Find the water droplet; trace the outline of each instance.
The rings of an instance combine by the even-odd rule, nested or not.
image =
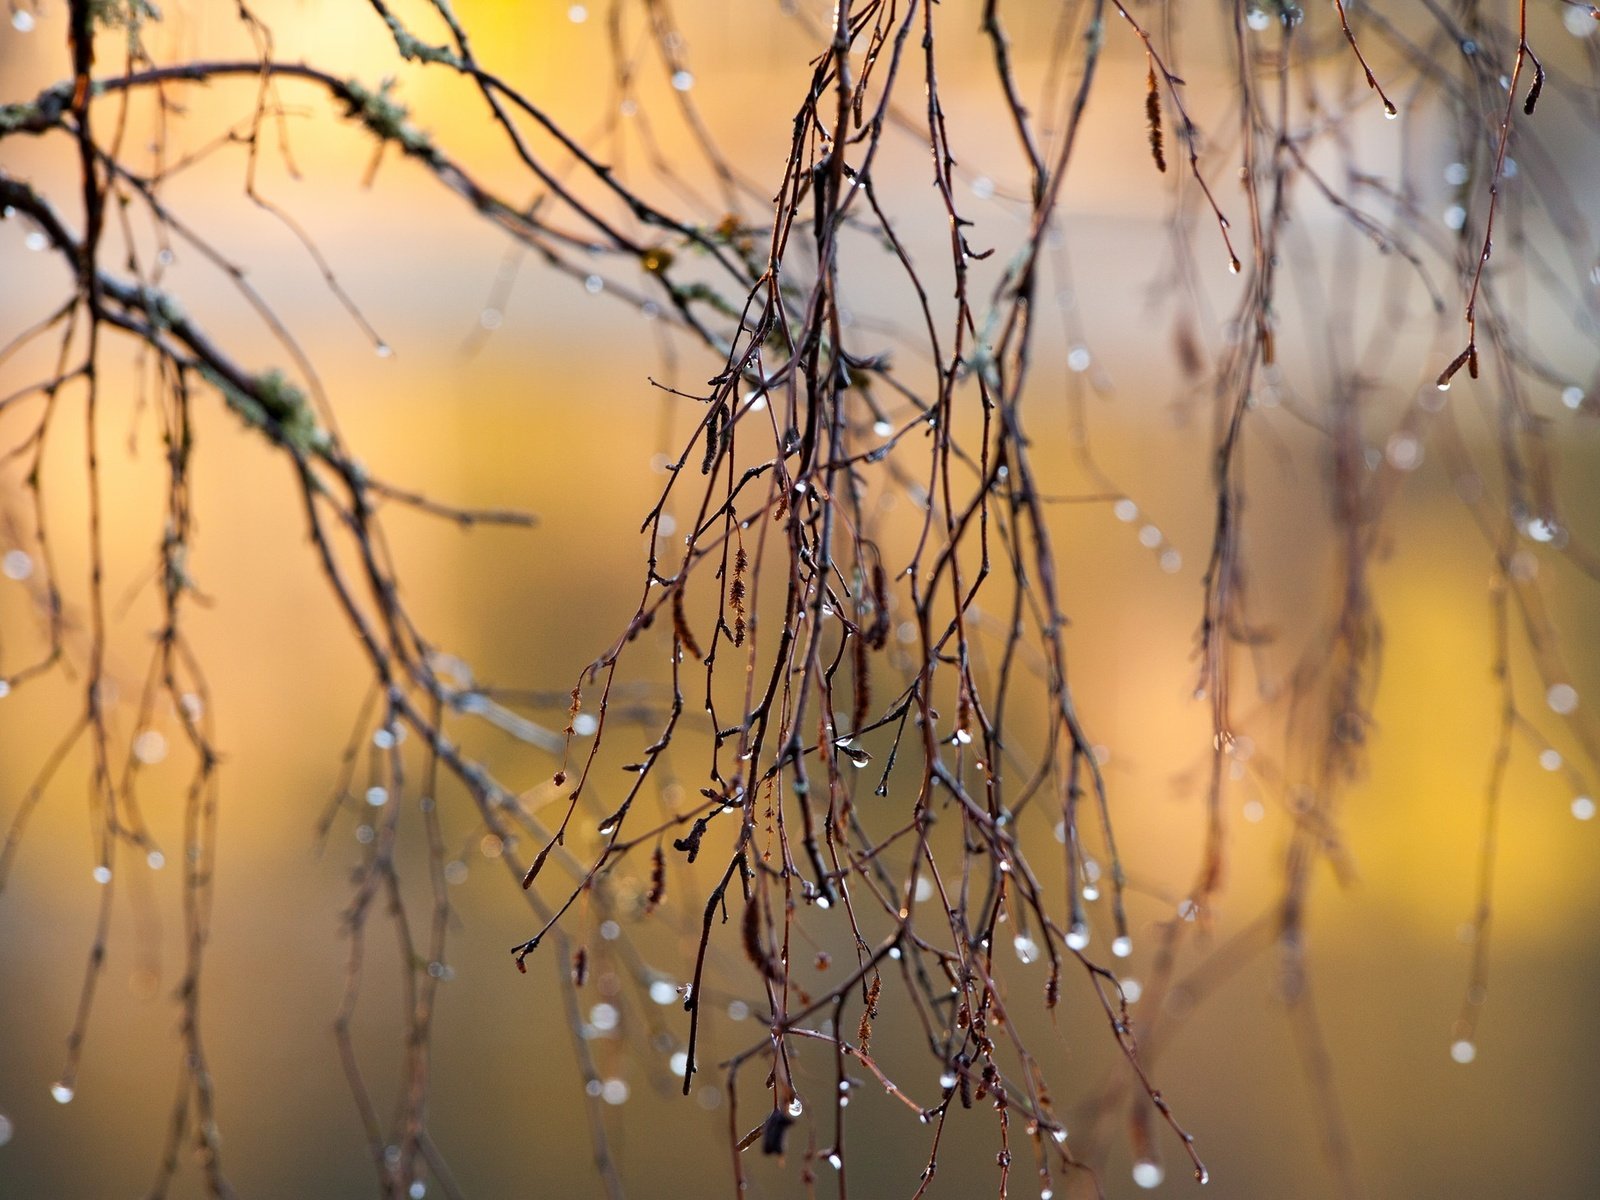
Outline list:
[[[584,281],[585,290],[590,294],[598,294],[604,289],[604,280],[597,274],[589,274]]]
[[[625,1103],[629,1097],[630,1091],[628,1084],[620,1078],[612,1078],[605,1081],[601,1089],[601,1097],[605,1103],[615,1106],[619,1106]]]
[[[939,1081],[939,1085],[943,1090],[948,1091],[954,1089],[958,1083],[958,1077],[953,1071],[947,1070],[941,1074]]]
[[[1152,549],[1160,545],[1163,539],[1160,529],[1152,524],[1146,524],[1138,531],[1138,539],[1143,546]]]
[[[1141,1188],[1152,1189],[1160,1185],[1164,1177],[1164,1170],[1159,1163],[1147,1159],[1143,1159],[1134,1163],[1132,1170],[1132,1176],[1135,1183]]]
[[[469,870],[465,862],[458,860],[453,860],[445,864],[443,871],[445,881],[449,884],[457,886],[466,882],[469,874]]]
[[[48,240],[45,234],[36,230],[28,233],[24,239],[25,249],[35,252],[43,251],[48,245]]]
[[[1399,115],[1398,110],[1392,103],[1386,105],[1384,112],[1386,119],[1391,120],[1397,119]]]
[[[902,952],[899,946],[892,946],[889,951],[889,957],[895,960],[899,960],[902,956]]]
[[[1567,30],[1573,37],[1584,38],[1593,36],[1600,27],[1600,23],[1593,6],[1577,5],[1566,9],[1563,20]]]
[[[158,763],[166,757],[168,748],[165,737],[159,731],[147,730],[140,733],[133,742],[132,751],[135,758],[142,764],[149,765]]]
[[[589,1014],[589,1023],[594,1029],[603,1033],[610,1032],[617,1028],[620,1018],[619,1010],[614,1006],[604,1001],[593,1006]]]
[[[687,92],[694,86],[694,76],[687,69],[679,69],[672,74],[671,81],[672,88],[680,92]]]
[[[1397,470],[1408,471],[1416,469],[1422,461],[1423,451],[1420,441],[1412,434],[1402,431],[1391,436],[1386,443],[1384,455],[1389,464]]]
[[[354,835],[357,841],[363,845],[369,845],[375,840],[376,832],[370,824],[362,823],[355,828]]]
[[[1038,946],[1032,937],[1025,933],[1019,933],[1014,939],[1013,943],[1016,954],[1020,962],[1027,964],[1033,963],[1038,957]]]
[[[837,1151],[831,1151],[826,1155],[826,1160],[830,1166],[837,1170],[842,1168],[842,1159]]]
[[[112,880],[112,872],[108,865],[100,864],[95,867],[92,872],[92,878],[97,884],[106,885]]]
[[[1114,939],[1111,947],[1113,955],[1125,958],[1130,956],[1134,948],[1130,936],[1122,935]]]
[[[1561,395],[1562,404],[1568,409],[1575,411],[1582,406],[1585,396],[1582,388],[1574,385],[1565,388]]]
[[[152,870],[159,870],[163,868],[165,864],[165,858],[163,853],[159,850],[150,850],[147,855],[147,866]]]
[[[1573,712],[1578,704],[1578,696],[1576,690],[1570,685],[1566,683],[1558,683],[1553,685],[1548,689],[1546,699],[1548,707],[1559,715],[1567,715]]]
[[[736,1000],[729,1002],[726,1013],[731,1020],[740,1021],[747,1019],[751,1013],[749,1007],[744,1001]]]
[[[965,728],[958,728],[954,734],[954,740],[961,745],[969,745],[973,740],[970,731]]]
[[[1182,568],[1182,555],[1177,549],[1169,548],[1162,552],[1158,560],[1160,568],[1168,574],[1174,574]]]
[[[1265,805],[1259,799],[1252,799],[1245,802],[1241,810],[1245,820],[1257,824],[1265,818]]]
[[[1091,355],[1087,348],[1080,345],[1072,348],[1069,352],[1067,358],[1067,366],[1071,371],[1079,373],[1086,371],[1091,364]]]
[[[973,196],[977,199],[987,201],[995,195],[995,186],[991,178],[983,175],[979,175],[973,179],[970,186]]]
[[[419,1180],[414,1182],[409,1186],[408,1193],[410,1200],[423,1200],[427,1192],[427,1186],[425,1182]]]
[[[11,22],[15,30],[21,33],[31,32],[35,27],[35,18],[32,12],[24,9],[18,9],[12,13]]]
[[[1271,21],[1270,15],[1264,8],[1255,7],[1248,10],[1246,17],[1247,26],[1253,31],[1261,32],[1269,28]]]
[[[1081,894],[1084,900],[1091,903],[1096,902],[1100,897],[1100,891],[1097,885],[1090,883],[1083,886],[1081,890]]]
[[[683,1050],[678,1050],[671,1055],[669,1061],[669,1067],[673,1074],[681,1078],[686,1074],[688,1062],[687,1052]]]
[[[1589,821],[1596,815],[1596,802],[1587,795],[1581,795],[1574,798],[1571,803],[1570,810],[1574,818],[1580,821]]]
[[[1459,186],[1467,182],[1469,175],[1469,169],[1465,163],[1457,161],[1449,163],[1444,169],[1444,181],[1451,186]]]
[[[1458,1039],[1451,1044],[1450,1051],[1451,1059],[1460,1064],[1469,1064],[1476,1058],[1476,1047],[1472,1041],[1465,1039]]]
[[[1453,204],[1445,209],[1442,220],[1446,227],[1454,231],[1459,231],[1464,227],[1466,220],[1466,210],[1462,205]]]
[[[616,940],[620,937],[621,931],[620,925],[616,921],[607,919],[600,924],[599,932],[602,939],[609,941]]]
[[[651,982],[648,989],[651,1000],[657,1004],[664,1006],[673,1004],[679,999],[679,993],[677,987],[669,981],[664,979],[656,979]]]
[[[368,788],[365,794],[366,803],[370,806],[380,808],[387,804],[388,794],[386,787],[375,785]]]
[[[575,24],[583,24],[587,19],[589,14],[586,6],[582,4],[572,4],[569,8],[567,14],[569,21]]]
[[[21,549],[13,549],[6,552],[0,560],[0,571],[6,578],[16,581],[24,581],[32,575],[34,566],[31,556]]]
[[[1129,498],[1124,497],[1116,501],[1113,507],[1113,513],[1117,520],[1126,523],[1130,523],[1138,518],[1139,512],[1137,504]]]
[[[1080,921],[1072,925],[1067,932],[1065,940],[1068,947],[1075,951],[1082,951],[1090,944],[1090,932],[1088,926]]]
[[[1178,914],[1184,921],[1194,921],[1198,915],[1198,906],[1192,899],[1186,898],[1178,906]]]
[[[1051,1130],[1051,1135],[1054,1141],[1058,1143],[1064,1143],[1068,1137],[1068,1130],[1063,1126],[1059,1126]]]
[[[486,307],[480,312],[479,321],[482,328],[492,331],[498,329],[503,324],[503,314],[499,309],[492,307]]]
[[[1120,985],[1123,996],[1127,1003],[1132,1004],[1137,1003],[1142,996],[1142,984],[1136,979],[1130,978],[1120,980]]]
[[[804,1110],[803,1102],[797,1096],[792,1097],[787,1107],[787,1112],[790,1117],[797,1118],[801,1116]]]
[[[1560,752],[1552,748],[1547,748],[1539,754],[1539,765],[1545,770],[1551,772],[1559,770],[1564,762]]]
[[[50,1091],[51,1095],[56,1102],[63,1105],[70,1103],[74,1098],[75,1094],[74,1088],[66,1082],[58,1082],[51,1087]]]
[[[1525,527],[1525,533],[1531,540],[1541,543],[1551,543],[1556,539],[1559,528],[1555,522],[1543,517],[1535,517],[1528,520]]]

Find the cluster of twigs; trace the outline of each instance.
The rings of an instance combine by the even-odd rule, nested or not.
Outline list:
[[[784,1155],[804,1120],[806,1173],[825,1163],[847,1195],[849,1090],[869,1075],[929,1127],[926,1193],[947,1124],[983,1107],[998,1121],[1000,1196],[1028,1158],[1040,1189],[1098,1186],[1113,1119],[1126,1118],[1138,1182],[1159,1180],[1158,1123],[1206,1180],[1194,1140],[1155,1086],[1154,1055],[1173,1030],[1161,1000],[1181,982],[1192,994],[1246,951],[1275,943],[1345,1190],[1357,1193],[1306,988],[1306,889],[1319,860],[1342,866],[1338,802],[1361,767],[1382,638],[1369,576],[1388,502],[1428,433],[1463,480],[1479,470],[1454,418],[1434,398],[1465,365],[1500,429],[1498,491],[1480,486],[1472,501],[1494,556],[1504,736],[1491,770],[1477,957],[1456,1040],[1468,1045],[1485,989],[1495,818],[1514,735],[1540,727],[1517,697],[1508,647],[1518,613],[1550,703],[1593,754],[1521,543],[1552,542],[1591,576],[1600,575],[1555,508],[1538,390],[1559,379],[1495,283],[1492,235],[1547,218],[1572,246],[1595,247],[1536,128],[1535,102],[1557,95],[1593,129],[1594,86],[1533,55],[1525,1],[1513,29],[1478,4],[1464,17],[1430,0],[1404,20],[1354,5],[1314,19],[1282,0],[1224,3],[1216,16],[1096,0],[1062,5],[1043,103],[1032,108],[999,0],[961,8],[918,0],[855,0],[787,31],[813,55],[780,177],[757,187],[721,157],[690,95],[684,43],[666,0],[615,0],[608,6],[617,111],[630,111],[647,55],[668,75],[719,199],[683,216],[654,192],[688,192],[678,165],[628,179],[483,60],[446,0],[407,15],[373,0],[374,30],[414,65],[462,77],[478,92],[532,198],[499,192],[412,121],[392,90],[274,57],[271,31],[240,3],[259,54],[245,61],[152,62],[140,33],[151,9],[70,0],[69,78],[0,112],[0,138],[69,138],[77,149],[78,194],[56,194],[0,166],[0,200],[71,272],[70,296],[9,346],[56,337],[56,370],[0,398],[0,416],[26,428],[5,454],[31,495],[45,651],[33,665],[3,668],[12,692],[75,657],[40,491],[51,425],[69,403],[86,412],[90,562],[82,714],[22,799],[0,862],[0,887],[29,815],[74,744],[91,743],[102,913],[58,1095],[70,1098],[124,856],[161,857],[139,813],[137,745],[121,750],[102,696],[107,642],[98,466],[107,343],[131,340],[153,385],[170,489],[157,578],[165,612],[139,707],[170,701],[195,758],[182,857],[189,956],[181,993],[184,1082],[155,1194],[164,1194],[187,1140],[198,1141],[211,1194],[233,1194],[222,1172],[199,1018],[218,803],[218,759],[201,668],[185,637],[193,406],[221,400],[292,474],[320,570],[370,664],[374,689],[353,749],[378,746],[364,802],[377,810],[349,913],[351,960],[339,1039],[385,1195],[458,1192],[427,1127],[428,1049],[450,911],[440,806],[465,798],[526,897],[534,927],[513,953],[519,968],[552,957],[585,1080],[601,1177],[620,1194],[582,1007],[594,926],[690,918],[688,961],[639,967],[682,982],[682,1090],[714,1071],[726,1096],[733,1180],[743,1187],[747,1149]],[[227,144],[246,147],[248,197],[297,226],[256,188],[255,163],[288,91],[320,93],[388,153],[404,155],[554,272],[603,284],[713,363],[704,391],[674,389],[698,414],[643,525],[652,546],[632,620],[572,687],[564,734],[547,733],[430,639],[406,609],[379,515],[394,504],[462,523],[527,523],[514,513],[459,510],[378,478],[359,463],[292,332],[190,218],[168,207],[162,143],[147,166],[124,144],[131,113],[234,79],[254,98]],[[1197,689],[1212,719],[1201,866],[1179,909],[1152,927],[1142,1000],[1111,969],[1136,950],[1101,758],[1069,684],[1062,550],[1027,430],[1025,401],[1039,393],[1052,234],[1061,227],[1089,104],[1132,103],[1100,84],[1106,56],[1142,56],[1151,169],[1170,178],[1180,366],[1213,397],[1216,518],[1199,625]],[[1320,435],[1338,547],[1338,583],[1314,650],[1286,673],[1262,666],[1246,565],[1246,446],[1271,396]],[[1279,366],[1286,317],[1288,264],[1352,308],[1371,302],[1319,268],[1295,216],[1322,204],[1348,241],[1389,256],[1377,302],[1389,325],[1410,323],[1419,292],[1439,311],[1464,306],[1468,346],[1441,374],[1364,329],[1327,331],[1320,372],[1299,379]],[[1271,786],[1293,817],[1280,909],[1181,981],[1181,947],[1207,928],[1226,875],[1226,814],[1248,730],[1283,747]],[[1021,238],[996,250],[977,245],[938,70],[973,37],[979,28],[1026,181]],[[390,914],[405,962],[403,1102],[387,1124],[362,1079],[350,1035],[369,913]],[[1124,1063],[1068,1137],[1062,1086],[1013,1013],[1087,1000],[1101,1010]],[[1448,123],[1465,171],[1457,233],[1422,211],[1409,178],[1362,165],[1355,125],[1375,108],[1410,130]],[[172,247],[208,259],[236,285],[283,347],[284,370],[252,370],[162,285]],[[548,828],[524,799],[528,781],[499,780],[461,748],[455,722],[478,719],[558,756],[564,815]],[[1228,55],[1233,115],[1202,135],[1178,64],[1189,21]],[[904,283],[918,327],[890,352],[849,311],[857,275],[888,270]],[[899,1079],[874,1057],[874,1031],[889,1012],[937,1066],[925,1078]],[[1193,344],[1194,315],[1230,274],[1242,285],[1213,369]],[[933,206],[949,236],[942,261],[918,261],[897,230],[897,205]],[[427,841],[432,905],[414,924],[401,887],[396,848],[408,834]],[[706,1002],[734,986],[759,1018],[759,1038],[730,1044]],[[881,165],[896,139],[923,146],[932,188],[912,194]],[[1385,367],[1419,381],[1376,464],[1369,457],[1396,404],[1374,402]],[[1573,291],[1579,331],[1594,344],[1595,288],[1552,267],[1549,287]],[[638,720],[655,725],[618,791],[612,749]],[[800,972],[817,944],[844,958],[820,989]],[[96,63],[109,19],[122,24],[123,63]],[[1042,985],[1012,974],[1011,952],[1044,965]]]

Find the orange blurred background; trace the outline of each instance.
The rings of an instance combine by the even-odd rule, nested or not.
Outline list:
[[[372,143],[313,91],[284,85],[297,180],[264,148],[259,186],[303,224],[393,356],[380,358],[287,230],[242,197],[243,152],[216,153],[171,183],[166,200],[248,273],[315,361],[347,441],[378,474],[451,502],[518,507],[539,515],[535,531],[461,530],[404,511],[385,514],[408,603],[434,639],[491,681],[564,693],[632,615],[643,568],[639,521],[662,485],[656,455],[679,448],[690,427],[646,378],[694,390],[717,366],[685,342],[664,357],[659,331],[624,303],[508,257],[506,240],[415,166],[389,155],[364,189]],[[1594,1005],[1600,994],[1600,832],[1569,807],[1597,770],[1554,718],[1539,727],[1565,761],[1543,770],[1534,739],[1515,744],[1500,829],[1491,983],[1471,1064],[1450,1061],[1450,1031],[1467,977],[1482,803],[1498,717],[1487,594],[1494,563],[1437,456],[1426,454],[1391,506],[1388,553],[1373,574],[1386,637],[1368,769],[1344,800],[1345,838],[1359,877],[1346,889],[1319,869],[1310,921],[1313,988],[1356,1161],[1372,1197],[1593,1196],[1600,1184]],[[371,1192],[374,1176],[332,1044],[348,946],[340,931],[364,818],[347,809],[320,851],[314,834],[369,677],[311,556],[293,480],[275,454],[207,395],[199,408],[191,573],[211,602],[187,618],[207,673],[224,764],[215,911],[203,1009],[228,1174],[243,1196],[330,1198]],[[1061,505],[1058,524],[1076,696],[1108,763],[1137,939],[1170,916],[1199,863],[1210,716],[1192,697],[1203,569],[1212,525],[1209,400],[1177,382],[1149,293],[1166,259],[1166,197],[1142,150],[1143,55],[1118,34],[1064,196],[1055,344],[1091,350],[1089,370],[1040,367],[1030,421],[1043,473],[1064,493],[1100,491],[1075,457],[1081,441],[1163,537],[1154,552],[1106,504]],[[182,966],[179,880],[124,861],[110,952],[72,1104],[52,1102],[98,904],[86,754],[70,756],[28,830],[0,910],[0,1196],[75,1199],[142,1194],[153,1175],[180,1075],[173,988]],[[478,846],[462,800],[443,817],[463,863],[435,1043],[434,1137],[469,1196],[597,1196],[575,1064],[546,962],[519,977],[505,951],[533,931],[515,887]],[[1334,1196],[1319,1125],[1268,950],[1203,995],[1154,1072],[1227,1198]],[[628,1085],[607,1124],[633,1195],[715,1194],[727,1185],[726,1115],[715,1087],[681,1099],[667,1063],[684,1015],[628,993],[618,1028],[592,1040],[603,1074]],[[727,157],[764,188],[781,166],[813,42],[774,5],[706,0],[679,6],[694,98]],[[1249,526],[1257,592],[1280,628],[1282,667],[1318,638],[1333,567],[1318,437],[1282,409],[1264,411]],[[119,351],[101,437],[114,679],[135,696],[159,607],[148,575],[161,532],[163,459],[131,361]],[[325,61],[366,82],[393,73],[419,127],[516,196],[520,184],[470,88],[401,63],[370,9],[297,0],[260,7],[282,60]],[[611,104],[603,6],[461,4],[480,53],[579,133],[601,128]],[[944,4],[941,78],[978,244],[1013,247],[1025,229],[1025,188],[971,5]],[[1230,792],[1231,867],[1212,947],[1256,920],[1277,899],[1289,821],[1267,773],[1248,772]],[[0,819],[8,819],[47,752],[80,712],[80,683],[55,674],[0,700]],[[867,1095],[852,1113],[852,1188],[865,1197],[910,1195],[927,1156],[925,1132],[904,1109]],[[82,412],[63,407],[44,483],[60,579],[81,618],[87,569]],[[1069,991],[1054,1031],[1039,1023],[1071,1129],[1116,1064],[1093,997]],[[283,355],[215,271],[181,251],[167,285],[248,366],[281,365]],[[1574,539],[1600,539],[1596,421],[1561,406],[1558,388],[1541,397]],[[1556,554],[1537,560],[1582,705],[1600,694],[1600,610],[1593,587]],[[0,221],[0,336],[10,337],[69,293],[65,270]],[[381,1096],[398,1075],[396,955],[377,922],[356,1026],[363,1059]],[[1,99],[21,101],[66,75],[64,5],[49,4],[29,31],[0,29]],[[1374,385],[1370,439],[1380,448],[1458,332],[1424,319],[1396,343],[1395,377]],[[196,6],[145,32],[159,60],[251,54],[230,6]],[[987,1195],[995,1186],[993,1121],[954,1123],[931,1196]],[[74,204],[75,147],[60,136],[0,142],[0,165]],[[891,149],[913,251],[938,262],[941,212],[924,193],[925,151],[906,141]],[[173,158],[248,114],[250,83],[186,89]],[[159,842],[177,847],[187,765],[178,749],[143,772],[142,797]],[[0,675],[15,670],[41,644],[27,579],[0,579]],[[697,153],[659,66],[639,88],[664,154],[694,179]],[[906,326],[913,314],[888,260],[865,260],[850,284],[864,317]],[[1041,80],[1056,6],[1037,2],[1010,13],[1024,79]],[[1225,119],[1226,71],[1200,54],[1183,70],[1201,126]],[[692,955],[692,913],[641,930],[665,970]],[[554,767],[535,753],[486,741],[492,770],[531,788]],[[1195,321],[1213,353],[1237,286],[1218,269]],[[804,1195],[797,1163],[752,1162],[753,1195]],[[1492,463],[1492,424],[1464,385],[1451,396],[1475,452]],[[0,475],[0,510],[23,548],[28,506],[15,469]],[[0,363],[0,395],[47,370],[48,348]],[[1573,140],[1571,187],[1600,195],[1600,154]],[[622,141],[614,164],[669,201],[636,142]],[[1337,254],[1334,216],[1307,208],[1312,257]],[[910,1046],[886,1052],[933,1101],[931,1069]],[[760,1027],[727,1019],[712,1028],[724,1052],[760,1038]],[[1181,1150],[1161,1134],[1167,1193],[1189,1187]],[[1103,1177],[1106,1196],[1136,1195],[1124,1147]],[[1574,337],[1546,350],[1592,373],[1595,345]],[[1202,263],[1224,261],[1213,228],[1198,222]],[[1517,653],[1528,708],[1543,711],[1525,650]],[[1365,138],[1389,134],[1371,107],[1349,126]],[[1449,159],[1415,132],[1430,181]],[[1038,966],[1011,975],[1020,995],[1043,986]],[[0,412],[4,450],[25,426]],[[201,1194],[191,1166],[172,1194]],[[1012,1193],[1038,1194],[1025,1167]],[[153,725],[177,744],[170,712]]]

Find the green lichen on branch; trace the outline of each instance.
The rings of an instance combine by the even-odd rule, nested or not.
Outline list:
[[[385,79],[375,91],[354,80],[346,81],[344,86],[347,94],[348,115],[358,118],[364,126],[382,140],[398,142],[408,153],[430,160],[436,153],[431,138],[408,122],[409,110],[393,98],[394,79]]]
[[[248,391],[211,368],[202,366],[201,374],[223,397],[228,406],[249,425],[265,431],[268,435],[302,455],[326,451],[331,443],[328,433],[319,427],[304,392],[293,384],[277,369],[269,370],[251,379]]]
[[[434,46],[419,39],[409,32],[392,13],[384,13],[384,19],[391,32],[400,55],[408,61],[419,61],[447,65],[459,70],[466,69],[463,60],[443,46]]]
[[[158,8],[146,0],[91,0],[90,8],[93,19],[100,27],[126,30],[131,34],[137,32],[145,22],[161,22],[162,15]]]
[[[0,136],[24,129],[30,129],[37,123],[41,115],[39,107],[36,103],[0,103]]]

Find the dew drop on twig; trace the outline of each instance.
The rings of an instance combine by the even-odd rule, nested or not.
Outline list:
[[[1558,683],[1551,686],[1547,692],[1546,699],[1548,707],[1558,715],[1568,715],[1576,709],[1578,702],[1578,695],[1576,691],[1569,683]]]
[[[1135,1183],[1141,1188],[1152,1189],[1160,1185],[1164,1177],[1164,1171],[1161,1165],[1154,1161],[1146,1159],[1135,1162],[1132,1169],[1132,1176]]]

